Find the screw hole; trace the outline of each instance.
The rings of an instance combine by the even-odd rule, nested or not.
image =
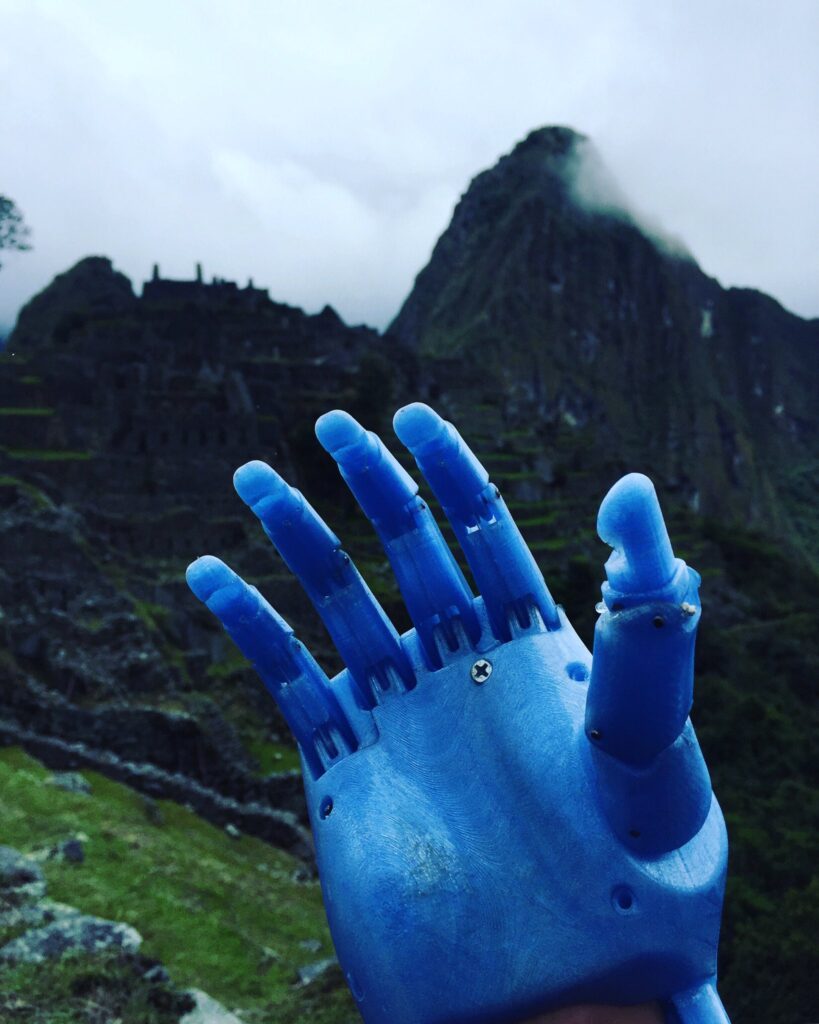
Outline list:
[[[592,729],[589,733],[589,737],[593,740],[597,741],[601,739],[601,734],[600,730],[596,729]]]
[[[636,829],[630,829],[629,831],[629,835],[633,838],[640,838],[641,834],[640,830]]]
[[[323,799],[319,808],[319,815],[322,820],[326,819],[332,812],[334,806],[332,798],[328,796]]]
[[[665,621],[663,617],[658,615],[654,617],[652,621],[654,627],[658,629],[664,627]]]
[[[590,673],[588,668],[583,662],[573,662],[566,665],[566,672],[569,678],[577,682],[584,682],[588,681]]]
[[[618,913],[625,914],[633,912],[636,907],[636,901],[632,891],[628,886],[622,885],[617,887],[613,890],[611,899],[613,907]]]

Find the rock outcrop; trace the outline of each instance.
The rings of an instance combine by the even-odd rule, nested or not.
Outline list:
[[[46,972],[53,969],[56,962],[69,955],[81,968],[65,996],[81,1001],[86,987],[95,990],[95,1005],[101,1013],[107,996],[123,1005],[141,994],[149,1005],[162,1014],[155,1019],[183,1024],[239,1024],[239,1019],[198,988],[186,993],[175,989],[163,964],[139,954],[143,938],[133,926],[83,913],[77,909],[45,898],[45,878],[37,857],[0,845],[0,934],[14,934],[13,938],[0,942],[0,1014],[33,1009],[26,1001],[15,1001],[17,994],[4,990],[3,972],[22,965],[33,965]]]
[[[22,935],[0,947],[0,960],[12,963],[41,963],[46,960],[59,958],[69,951],[97,954],[105,950],[115,949],[133,953],[139,949],[142,939],[135,929],[127,925],[88,915],[70,914],[46,925],[26,931]]]

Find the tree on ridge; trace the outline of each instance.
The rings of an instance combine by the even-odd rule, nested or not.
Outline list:
[[[31,248],[28,239],[30,235],[30,230],[25,222],[22,214],[13,200],[4,195],[0,194],[0,251],[9,250],[25,251]]]

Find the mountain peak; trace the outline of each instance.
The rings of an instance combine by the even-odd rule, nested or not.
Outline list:
[[[588,137],[568,126],[554,125],[556,126],[543,126],[529,132],[525,138],[516,144],[509,155],[513,156],[535,151],[546,153],[552,156],[563,157],[572,155],[580,144],[588,142]]]
[[[600,163],[587,137],[567,126],[545,126],[533,130],[507,153],[501,156],[495,165],[477,176],[471,183],[467,195],[476,188],[484,189],[491,183],[506,189],[535,189],[544,194],[551,192],[557,195],[570,191],[581,167],[589,157]]]
[[[477,175],[461,198],[426,267],[417,276],[414,288],[389,330],[412,347],[449,353],[460,350],[465,322],[502,325],[507,317],[498,313],[499,304],[508,304],[512,293],[551,317],[569,306],[582,307],[590,289],[599,293],[602,306],[609,300],[613,282],[623,275],[623,261],[646,261],[654,273],[665,260],[684,261],[699,274],[699,269],[684,245],[635,211],[588,137],[567,126],[546,126],[533,130],[490,168]],[[613,260],[614,250],[620,253],[620,266]]]
[[[719,516],[738,509],[756,523],[782,522],[780,467],[799,459],[812,466],[816,368],[815,328],[786,313],[720,288],[678,245],[633,212],[588,138],[568,128],[552,127],[534,130],[493,166],[473,179],[389,332],[439,367],[441,391],[456,371],[457,393],[479,394],[484,405],[499,406],[508,429],[538,423],[538,447],[558,465],[573,452],[583,464],[608,459],[631,468],[644,467],[703,513]],[[449,415],[464,417],[454,398]]]
[[[31,299],[21,310],[12,337],[17,345],[39,344],[46,339],[59,339],[69,328],[74,327],[87,316],[104,314],[117,315],[129,311],[136,301],[130,280],[114,268],[110,259],[103,256],[89,256],[82,259],[62,274],[57,275],[49,285]]]

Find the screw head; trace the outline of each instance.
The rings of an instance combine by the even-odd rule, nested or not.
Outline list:
[[[493,669],[492,663],[487,659],[478,659],[472,666],[470,672],[471,678],[476,684],[480,685],[486,682],[492,673]]]

